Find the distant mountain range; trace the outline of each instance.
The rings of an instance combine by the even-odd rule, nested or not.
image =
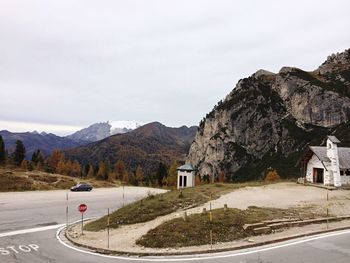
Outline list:
[[[169,128],[158,122],[153,122],[140,127],[128,133],[113,135],[104,139],[87,145],[64,151],[66,157],[80,161],[83,164],[98,164],[99,161],[108,161],[113,165],[119,160],[123,160],[130,171],[136,169],[137,165],[141,165],[145,173],[149,175],[156,172],[160,161],[170,165],[172,160],[184,160],[197,131],[197,127],[195,126],[189,128],[185,126],[178,128]]]
[[[65,137],[61,137],[53,134],[41,133],[36,132],[14,133],[4,130],[0,132],[4,140],[6,148],[10,154],[14,151],[16,140],[21,140],[25,145],[27,159],[30,159],[34,151],[40,149],[44,155],[48,155],[55,149],[65,150],[67,158],[76,159],[84,163],[89,163],[96,164],[101,160],[108,160],[112,162],[120,159],[126,162],[131,168],[138,164],[144,165],[153,169],[161,161],[167,163],[174,159],[180,160],[184,158],[195,135],[198,127],[192,127],[188,128],[185,126],[178,128],[169,128],[157,122],[144,125],[133,121],[115,121],[113,122],[106,122],[96,123],[73,134]]]
[[[57,136],[51,133],[47,134],[47,133],[30,132],[20,133],[13,133],[6,130],[1,130],[0,135],[2,136],[5,143],[5,147],[9,153],[13,152],[15,148],[15,144],[17,140],[21,140],[26,148],[26,156],[29,160],[35,150],[40,149],[43,154],[47,155],[55,149],[64,149],[71,148],[79,146],[83,144],[83,142],[75,141],[68,138],[64,137]]]

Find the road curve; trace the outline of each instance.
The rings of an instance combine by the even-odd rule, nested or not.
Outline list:
[[[60,243],[56,236],[57,229],[65,222],[65,191],[49,191],[51,192],[19,193],[12,193],[0,194],[0,263],[26,262],[34,263],[49,262],[102,262],[182,262],[226,262],[248,263],[252,262],[287,263],[309,262],[314,263],[330,262],[339,263],[350,263],[350,231],[337,232],[321,236],[297,240],[254,249],[230,252],[218,253],[210,255],[151,258],[125,258],[121,257],[111,258],[75,250]],[[90,193],[75,193],[69,195],[70,222],[80,218],[79,213],[75,212],[79,203],[87,203],[89,212],[88,216],[99,216],[104,214],[107,208],[116,209],[123,204],[121,189],[99,189]],[[125,188],[125,202],[130,202],[147,194],[150,189],[140,188]]]

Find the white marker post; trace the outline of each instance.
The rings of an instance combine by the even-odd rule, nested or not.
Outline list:
[[[124,182],[122,182],[123,194],[122,198],[123,196],[123,208],[124,206]]]
[[[107,236],[108,234],[107,241],[107,247],[109,250],[110,242],[110,228],[109,230],[110,222],[110,218],[109,207],[107,213],[108,213],[107,218]]]
[[[68,208],[69,210],[68,205],[68,192],[67,190],[66,197],[66,227],[68,230]]]

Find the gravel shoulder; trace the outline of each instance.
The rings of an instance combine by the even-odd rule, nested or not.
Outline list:
[[[201,213],[204,207],[208,210],[211,204],[212,209],[221,208],[227,203],[227,207],[245,209],[250,206],[282,208],[299,207],[308,207],[316,211],[324,212],[327,208],[327,190],[311,186],[298,185],[294,183],[285,183],[280,183],[256,187],[248,187],[235,190],[222,196],[216,200],[198,207],[186,210],[187,215],[195,213]],[[135,244],[136,240],[147,233],[150,230],[171,219],[183,216],[184,211],[177,211],[177,212],[157,218],[151,221],[143,223],[131,225],[126,225],[110,231],[110,249],[127,253],[173,253],[193,251],[207,251],[209,247],[208,245],[192,247],[165,249],[154,249],[141,247]],[[289,235],[303,234],[323,230],[327,227],[323,224],[315,224],[306,226],[290,228],[284,231],[266,235],[258,236],[248,239],[214,245],[212,249],[223,249],[244,244],[264,242],[267,240],[291,236]],[[79,225],[69,229],[68,234],[73,241],[83,245],[103,249],[107,249],[107,231],[93,232],[85,231],[83,236],[80,235],[80,226]],[[344,215],[348,215],[350,210],[350,191],[342,190],[328,191],[329,197],[328,207],[331,214],[337,216]],[[343,221],[329,224],[329,228],[346,227],[350,227],[350,221]]]

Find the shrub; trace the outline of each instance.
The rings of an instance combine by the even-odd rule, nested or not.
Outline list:
[[[265,178],[265,182],[275,182],[280,180],[280,177],[278,173],[275,169],[271,168],[268,168],[266,172]]]

